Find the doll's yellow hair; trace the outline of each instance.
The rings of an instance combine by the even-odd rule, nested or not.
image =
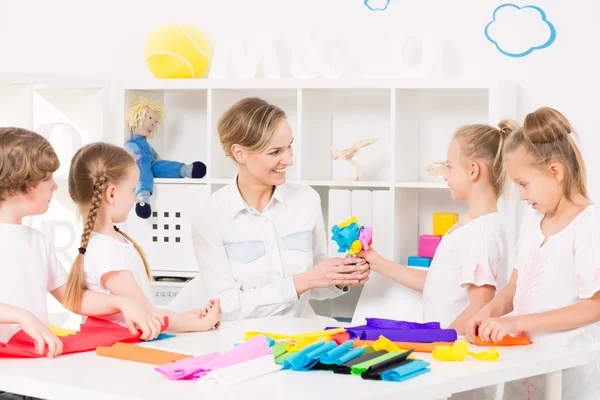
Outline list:
[[[147,116],[148,109],[152,110],[157,114],[159,123],[162,123],[165,117],[164,107],[161,103],[154,101],[149,101],[144,98],[140,98],[132,103],[129,108],[127,118],[127,122],[128,128],[132,131],[138,127],[140,123],[142,123]],[[156,132],[156,125],[154,129],[155,130],[151,133],[150,138],[154,136]]]

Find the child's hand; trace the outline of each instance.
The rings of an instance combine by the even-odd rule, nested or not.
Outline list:
[[[381,269],[384,260],[382,256],[378,254],[373,247],[370,247],[369,250],[360,252],[357,256],[365,259],[369,265],[371,270],[377,272]]]
[[[35,342],[36,350],[41,356],[44,352],[46,344],[48,347],[48,352],[46,357],[53,358],[62,353],[63,347],[63,342],[47,327],[32,314],[26,311],[25,310],[19,319],[19,324],[22,330],[30,336]]]
[[[156,338],[160,334],[162,326],[164,325],[164,318],[160,313],[154,310],[150,310],[146,308],[129,298],[124,297],[119,300],[119,308],[132,335],[139,334],[136,325],[142,330],[142,335],[139,337],[143,340],[151,340]]]
[[[213,328],[218,328],[220,325],[220,321],[222,317],[222,310],[220,304],[220,299],[212,300],[211,298],[211,307],[208,311],[204,319],[209,321]]]
[[[164,317],[163,313],[160,313],[154,310],[148,315],[140,316],[140,320],[134,319],[135,318],[130,319],[143,331],[140,337],[143,340],[151,340],[155,339],[159,336],[163,329],[162,329],[165,324]],[[132,326],[128,324],[129,328],[131,332]]]
[[[482,320],[478,315],[475,315],[475,316],[469,319],[466,324],[465,329],[465,338],[468,342],[473,344],[475,343],[475,339],[478,334],[478,330]]]
[[[518,324],[518,317],[504,317],[502,318],[490,318],[483,321],[482,322],[479,328],[479,337],[485,342],[491,341],[496,342],[500,341],[507,335],[516,335],[520,330]]]
[[[195,315],[199,318],[202,318],[206,316],[209,310],[213,307],[215,303],[215,299],[210,299],[208,305],[203,308],[192,310],[187,312]]]
[[[223,313],[221,310],[221,302],[219,299],[213,300],[211,298],[210,304],[204,308],[207,309],[205,316],[200,316],[197,312],[202,310],[190,311],[184,314],[188,316],[186,319],[186,331],[193,332],[199,332],[208,331],[214,328],[218,328],[221,324],[221,317]]]
[[[469,342],[475,344],[475,339],[479,333],[479,328],[483,321],[491,318],[491,314],[485,306],[480,311],[468,320],[465,327],[465,339]]]

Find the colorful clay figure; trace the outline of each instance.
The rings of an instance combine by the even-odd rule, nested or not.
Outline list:
[[[137,197],[136,214],[141,218],[148,219],[152,213],[150,198],[153,192],[154,177],[161,178],[203,178],[206,174],[206,165],[199,161],[187,164],[175,161],[162,160],[153,147],[148,143],[147,138],[152,138],[156,132],[157,125],[164,120],[165,114],[163,105],[157,102],[151,102],[144,98],[140,98],[131,104],[127,116],[127,124],[132,134],[132,138],[123,147],[136,158],[136,163],[140,171],[140,178],[135,192]]]
[[[362,251],[367,251],[372,243],[372,228],[367,226],[361,226],[358,220],[354,216],[349,219],[339,224],[332,227],[332,232],[333,236],[330,238],[338,244],[338,252],[340,253],[348,251],[352,257]]]

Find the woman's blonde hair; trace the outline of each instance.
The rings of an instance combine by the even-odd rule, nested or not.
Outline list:
[[[76,311],[80,310],[82,298],[86,289],[84,263],[85,254],[91,234],[94,229],[97,216],[102,203],[103,196],[106,188],[109,184],[117,184],[126,178],[129,169],[136,166],[135,158],[122,148],[104,142],[96,142],[84,146],[77,151],[72,159],[69,172],[68,183],[69,194],[72,200],[81,208],[89,208],[81,238],[80,251],[73,264],[68,277],[66,292],[66,304],[69,309]],[[142,258],[149,280],[151,273],[145,255],[139,246],[127,235],[119,230],[120,234],[132,243]]]
[[[153,110],[157,115],[158,123],[163,123],[165,116],[164,106],[161,103],[153,101],[151,102],[144,98],[140,98],[132,103],[129,108],[127,116],[127,125],[129,130],[132,131],[136,129],[146,118],[148,113],[148,109]],[[154,137],[157,128],[155,124],[153,132],[149,136]]]
[[[266,149],[280,121],[286,117],[285,112],[278,107],[258,98],[254,97],[241,99],[226,110],[220,118],[217,125],[217,129],[222,147],[227,156],[234,159],[231,149],[234,144],[238,144],[249,152],[260,152]]]
[[[519,127],[517,122],[510,120],[502,120],[497,127],[485,124],[476,124],[463,126],[458,129],[453,137],[459,141],[462,153],[469,158],[482,162],[488,169],[491,181],[497,197],[500,197],[504,191],[506,180],[503,173],[503,148],[506,137]]]
[[[510,135],[505,146],[505,156],[515,151],[522,146],[525,151],[532,157],[534,166],[543,169],[553,162],[557,162],[563,165],[565,169],[563,185],[563,195],[570,200],[572,192],[576,191],[588,199],[586,167],[582,154],[575,140],[572,126],[564,115],[555,109],[547,107],[542,107],[527,115],[522,128],[517,130]]]
[[[7,197],[21,193],[26,194],[41,182],[48,179],[58,170],[60,163],[56,154],[48,140],[36,133],[25,129],[13,127],[0,128],[0,202],[6,200]]]

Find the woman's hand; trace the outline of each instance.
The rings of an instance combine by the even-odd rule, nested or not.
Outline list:
[[[324,260],[305,273],[294,276],[294,282],[299,295],[311,289],[316,288],[355,286],[367,281],[370,271],[369,265],[363,258],[332,258]]]

